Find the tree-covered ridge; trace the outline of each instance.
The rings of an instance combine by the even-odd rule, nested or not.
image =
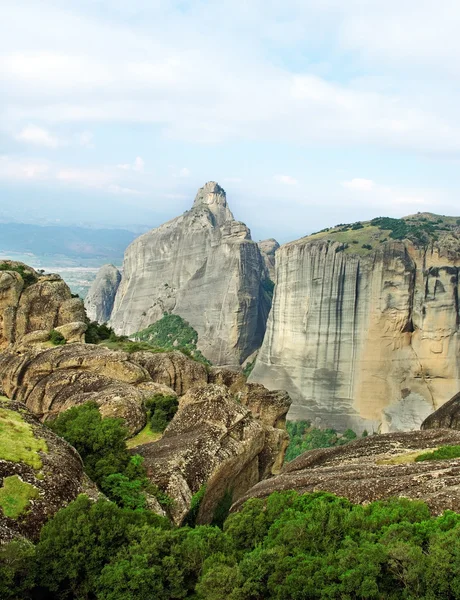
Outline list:
[[[196,360],[210,365],[210,363],[197,348],[198,338],[198,333],[188,322],[178,315],[165,313],[162,318],[149,326],[133,335],[134,340],[147,343],[155,347],[160,347],[168,351],[179,350],[189,355]]]
[[[285,455],[285,461],[289,462],[306,451],[318,448],[325,448],[343,445],[351,441],[357,437],[356,433],[350,429],[341,434],[334,429],[329,428],[323,429],[316,428],[312,426],[310,421],[300,420],[302,421],[287,421],[286,428],[290,437],[290,442]]]
[[[321,492],[302,495],[290,491],[271,495],[266,500],[254,499],[247,501],[240,511],[228,517],[222,527],[208,526],[174,528],[164,519],[144,510],[129,510],[102,499],[94,503],[83,495],[61,511],[43,527],[37,546],[23,541],[15,541],[0,548],[0,598],[21,600],[27,598],[121,600],[163,600],[189,598],[207,600],[312,600],[395,599],[447,600],[460,598],[460,515],[449,511],[438,517],[432,517],[425,503],[401,498],[375,502],[366,506],[354,505],[345,499]]]
[[[343,245],[338,251],[355,254],[366,255],[387,241],[407,239],[420,246],[425,246],[437,241],[446,235],[453,234],[458,237],[460,230],[460,218],[442,216],[429,213],[420,213],[400,219],[387,217],[379,217],[369,221],[358,222],[346,224],[339,224],[308,236],[307,239],[326,239],[332,242],[338,242]]]

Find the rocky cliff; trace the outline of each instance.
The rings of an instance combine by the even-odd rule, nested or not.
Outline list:
[[[117,290],[121,280],[121,272],[113,265],[109,264],[103,266],[99,271],[89,290],[84,302],[88,318],[92,321],[96,321],[100,323],[106,323],[110,318],[114,303]]]
[[[275,294],[264,341],[250,379],[268,387],[287,389],[294,401],[289,416],[293,419],[311,419],[313,423],[342,429],[394,431],[418,428],[425,418],[460,390],[459,300],[460,240],[458,219],[425,214],[403,219],[377,219],[371,222],[336,227],[283,246],[277,251]]]
[[[117,291],[110,322],[116,333],[129,335],[141,330],[162,317],[165,311],[181,315],[198,333],[200,351],[215,364],[238,366],[261,345],[270,301],[262,286],[266,271],[264,261],[258,246],[251,238],[249,229],[242,223],[235,220],[228,206],[224,190],[217,183],[211,182],[199,190],[191,210],[136,239],[127,249],[123,266],[123,276]],[[99,304],[94,313],[102,314],[102,308]]]
[[[258,242],[258,246],[261,252],[264,261],[268,276],[270,280],[274,281],[275,277],[275,254],[280,246],[278,242],[275,239],[272,238]]]
[[[52,329],[58,329],[68,341],[82,341],[85,329],[85,313],[83,303],[80,299],[72,297],[70,289],[60,276],[52,274],[44,275],[21,263],[13,261],[2,261],[0,265],[0,350],[16,343],[23,342],[43,341]]]

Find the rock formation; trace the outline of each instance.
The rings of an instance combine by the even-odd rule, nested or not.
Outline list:
[[[423,422],[421,426],[421,430],[429,429],[448,428],[460,430],[460,393],[458,393],[450,400],[444,404],[437,410],[427,417]]]
[[[222,385],[211,384],[203,387],[192,387],[179,401],[179,409],[160,441],[136,447],[135,452],[143,456],[149,479],[173,498],[172,516],[176,524],[181,523],[191,507],[192,497],[205,485],[205,491],[197,517],[197,523],[208,523],[212,521],[215,509],[228,493],[235,501],[258,481],[278,471],[281,465],[288,440],[287,431],[273,427],[254,417],[250,410],[236,401],[228,388]],[[285,405],[284,416],[288,409]]]
[[[460,243],[459,228],[454,218],[438,218],[432,215],[417,215],[405,220],[378,219],[371,223],[342,226],[282,246],[277,252],[275,294],[263,344],[250,380],[272,388],[287,389],[293,401],[289,419],[310,419],[314,424],[341,429],[395,431],[419,428],[422,421],[460,389],[459,297]],[[391,239],[399,233],[396,227],[403,228],[403,240]]]
[[[275,254],[280,246],[278,242],[275,239],[272,238],[258,242],[258,246],[261,252],[265,265],[268,276],[273,282],[275,278]]]
[[[199,190],[191,210],[136,239],[128,248],[125,255],[122,279],[117,291],[110,322],[116,333],[130,335],[143,329],[163,316],[165,311],[180,315],[198,332],[199,340],[198,347],[213,364],[235,366],[239,365],[261,345],[269,309],[269,300],[262,287],[262,280],[266,272],[259,246],[251,240],[250,231],[244,224],[235,220],[228,206],[224,190],[217,183],[211,182]],[[102,313],[102,308],[98,306],[94,312]]]
[[[444,445],[460,445],[460,431],[437,429],[426,431],[417,431],[370,436],[338,447],[314,450],[305,453],[286,465],[279,475],[258,483],[236,502],[231,510],[236,510],[250,497],[263,498],[276,491],[294,490],[300,493],[324,491],[348,498],[351,502],[364,504],[377,500],[393,497],[403,497],[426,501],[433,514],[440,515],[446,510],[460,511],[460,459],[414,462],[416,456]]]
[[[116,295],[121,279],[121,273],[114,265],[108,264],[101,267],[89,290],[84,302],[88,318],[92,321],[96,321],[100,323],[106,323],[110,319]]]
[[[84,474],[81,460],[77,452],[63,440],[41,424],[22,404],[0,399],[0,544],[18,536],[22,536],[33,540],[37,539],[41,526],[61,508],[76,498],[79,493],[86,493],[91,496],[97,496],[97,490]]]
[[[83,341],[84,332],[86,328],[83,302],[77,298],[73,298],[70,290],[66,283],[57,275],[44,275],[40,274],[24,264],[12,261],[3,261],[0,265],[0,350],[12,344],[24,341],[27,336],[30,343],[37,341],[42,333],[40,342],[44,340],[43,334],[47,334],[53,329],[60,329],[68,341]]]

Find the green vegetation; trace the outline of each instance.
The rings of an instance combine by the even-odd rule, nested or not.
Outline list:
[[[66,340],[62,333],[58,331],[53,329],[52,331],[51,329],[49,336],[49,340],[52,344],[56,346],[59,345],[64,345],[66,344]]]
[[[460,458],[460,446],[456,445],[451,446],[443,446],[431,452],[420,454],[415,458],[415,462],[434,460],[442,460],[449,459]]]
[[[12,271],[18,273],[24,281],[24,287],[26,288],[32,285],[38,281],[38,277],[31,271],[27,269],[22,265],[13,266],[8,263],[4,262],[0,264],[0,271]]]
[[[275,284],[272,280],[268,278],[265,278],[261,280],[261,285],[263,293],[264,294],[266,299],[271,303],[273,298],[274,292]]]
[[[206,484],[203,484],[196,493],[192,496],[191,503],[189,511],[185,517],[182,524],[194,527],[196,522],[201,503],[205,495],[206,491]]]
[[[458,219],[454,217],[447,217],[426,213],[421,213],[401,219],[385,217],[379,217],[367,222],[359,222],[348,224],[340,224],[334,227],[325,229],[308,237],[308,239],[325,239],[343,244],[338,250],[347,254],[365,255],[370,253],[377,244],[384,243],[389,240],[401,240],[408,239],[420,246],[426,246],[432,242],[437,240],[443,235],[450,232],[458,232]]]
[[[148,412],[148,418],[151,429],[154,432],[163,432],[166,428],[168,424],[173,418],[177,411],[179,406],[177,398],[178,397],[159,394],[155,394],[154,396],[145,401],[145,406]]]
[[[229,515],[222,527],[206,526],[173,528],[167,521],[142,509],[130,510],[103,500],[94,503],[82,495],[61,511],[43,527],[37,546],[16,541],[0,548],[0,594],[2,598],[22,600],[26,598],[120,600],[172,599],[219,600],[373,600],[452,600],[460,598],[460,515],[448,510],[440,517],[431,517],[427,504],[402,498],[376,502],[364,506],[354,505],[347,500],[322,492],[300,495],[292,491],[271,494],[266,500],[251,499],[236,513]]]
[[[138,434],[131,438],[126,441],[126,445],[128,449],[134,448],[143,444],[150,443],[156,441],[161,438],[161,433],[152,431],[151,426],[149,420],[146,425]]]
[[[39,491],[34,486],[21,480],[19,476],[15,475],[13,476],[5,477],[3,480],[3,485],[0,489],[0,506],[5,516],[14,519],[16,519],[26,511],[31,499],[37,497]]]
[[[301,454],[309,450],[320,448],[325,448],[343,445],[351,441],[357,437],[356,433],[350,429],[346,430],[343,434],[339,434],[335,429],[320,429],[312,427],[311,422],[307,421],[288,421],[286,427],[290,437],[290,443],[286,452],[285,461],[289,462]]]
[[[19,413],[2,407],[0,407],[0,459],[15,462],[22,462],[32,467],[37,470],[42,467],[42,462],[39,453],[40,451],[45,453],[48,451],[46,441],[42,438],[35,438],[31,425],[24,421]]]
[[[254,368],[256,363],[257,357],[255,357],[252,362],[250,362],[246,363],[246,364],[242,371],[246,378],[248,378],[252,372]]]
[[[98,344],[103,341],[109,340],[114,342],[118,341],[127,340],[127,338],[123,337],[116,336],[112,328],[105,323],[101,324],[95,321],[91,321],[87,320],[87,329],[85,333],[85,342],[91,344]]]
[[[141,508],[145,506],[146,502],[145,492],[150,492],[149,483],[142,465],[143,460],[139,455],[132,456],[128,451],[125,440],[128,434],[122,419],[110,418],[102,418],[96,402],[89,402],[70,409],[59,415],[56,420],[49,424],[50,428],[77,449],[83,461],[85,470],[89,477],[94,480],[105,494],[123,507],[134,508]]]
[[[143,342],[148,344],[154,348],[160,348],[164,351],[178,350],[205,364],[211,364],[202,354],[197,348],[198,339],[198,335],[195,329],[186,321],[178,315],[164,313],[163,317],[143,330],[132,335],[136,342]]]

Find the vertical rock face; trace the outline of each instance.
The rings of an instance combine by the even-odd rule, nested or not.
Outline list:
[[[275,276],[275,254],[280,246],[278,242],[272,238],[258,242],[258,245],[262,255],[266,269],[268,277],[274,282]]]
[[[356,251],[326,235],[303,239],[283,246],[277,253],[275,294],[264,341],[251,379],[268,387],[287,389],[294,403],[288,416],[292,419],[311,419],[315,424],[344,428],[390,431],[415,429],[432,412],[453,396],[460,389],[459,299],[460,243],[458,235],[449,235],[422,248],[409,241],[383,241],[372,249]]]
[[[217,183],[209,182],[199,190],[191,210],[136,239],[128,248],[125,255],[122,279],[115,298],[110,324],[118,334],[130,335],[146,327],[161,318],[166,311],[181,315],[199,334],[199,348],[214,364],[234,366],[241,364],[262,342],[269,307],[262,286],[264,263],[257,244],[252,241],[249,229],[242,223],[235,220],[227,204],[225,192]]]
[[[3,261],[0,273],[0,349],[4,349],[10,345],[31,337],[39,332],[48,333],[53,329],[63,329],[62,333],[68,341],[80,341],[86,328],[84,324],[85,318],[85,313],[82,301],[77,298],[73,298],[70,290],[66,283],[57,275],[42,275],[22,263],[11,261]]]
[[[105,323],[110,319],[116,295],[121,279],[121,275],[118,269],[114,265],[108,264],[102,267],[98,272],[96,277],[91,286],[85,299],[85,306],[89,320]]]

